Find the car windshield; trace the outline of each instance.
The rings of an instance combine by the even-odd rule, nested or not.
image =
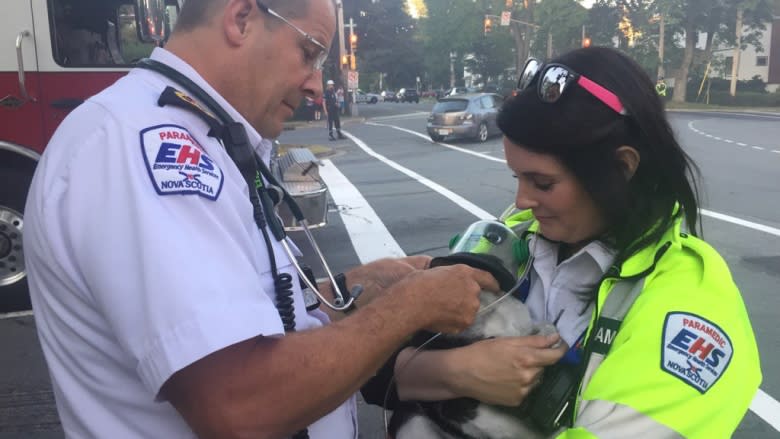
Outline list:
[[[468,101],[463,99],[449,99],[445,100],[441,100],[434,106],[432,111],[435,113],[444,113],[465,111],[468,105]]]

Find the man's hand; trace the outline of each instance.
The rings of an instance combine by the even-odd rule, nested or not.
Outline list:
[[[558,348],[551,348],[559,339],[558,334],[546,336],[507,337],[485,340],[467,346],[449,351],[445,370],[449,371],[447,380],[455,394],[474,398],[487,403],[509,406],[518,406],[535,386],[539,383],[544,367],[554,364],[567,352],[568,346],[562,342]]]
[[[411,273],[393,286],[387,294],[402,294],[417,313],[423,327],[434,332],[445,332],[452,333],[459,332],[472,324],[480,305],[479,296],[482,290],[499,291],[498,283],[492,275],[484,271],[478,270],[462,264],[443,266]]]

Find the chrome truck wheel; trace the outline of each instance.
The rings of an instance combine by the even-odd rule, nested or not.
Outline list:
[[[22,240],[24,220],[22,214],[31,177],[25,173],[6,170],[0,177],[0,313],[27,310],[31,308],[28,290]]]

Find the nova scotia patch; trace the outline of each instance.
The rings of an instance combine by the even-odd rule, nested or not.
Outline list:
[[[159,195],[170,195],[174,194],[189,195],[198,195],[211,200],[217,200],[222,188],[224,177],[221,170],[185,128],[174,125],[160,125],[145,129],[140,133],[141,147],[145,163],[154,188]]]
[[[727,334],[718,326],[712,322],[697,315],[680,312],[672,312],[667,314],[664,326],[661,365],[662,369],[683,381],[703,394],[711,388],[726,370],[733,356],[733,347]]]

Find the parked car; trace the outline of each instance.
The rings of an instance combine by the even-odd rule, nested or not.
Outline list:
[[[400,102],[410,102],[419,103],[420,96],[415,88],[402,88],[399,92],[398,96]]]
[[[397,96],[395,92],[390,90],[386,90],[381,92],[381,96],[384,102],[398,102],[398,100]]]
[[[500,133],[496,121],[498,112],[503,103],[503,97],[495,94],[479,93],[450,96],[440,99],[433,108],[432,112],[428,118],[427,131],[431,139],[437,142],[449,138],[471,138],[481,142],[486,141],[490,135]]]
[[[381,96],[379,94],[371,93],[366,93],[358,89],[356,92],[356,103],[364,103],[375,104],[381,100]]]

